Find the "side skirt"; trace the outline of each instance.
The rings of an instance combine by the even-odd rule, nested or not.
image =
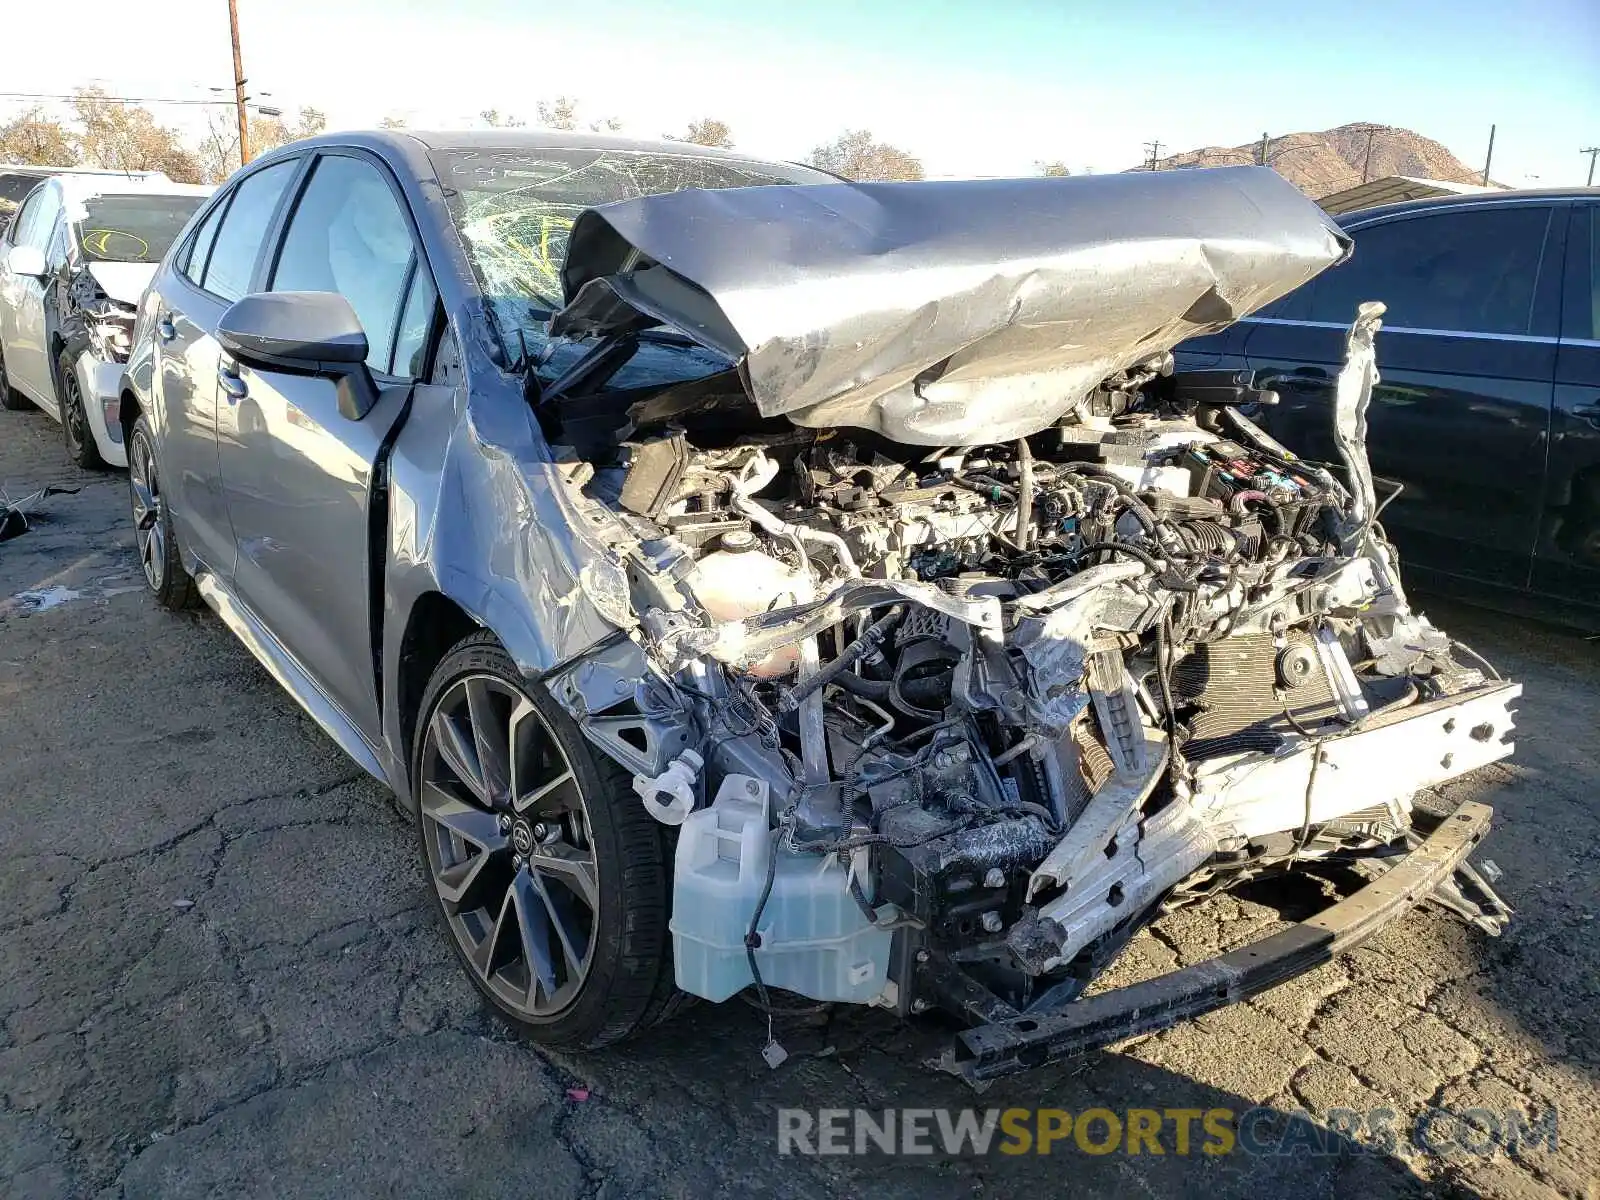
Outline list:
[[[367,772],[386,785],[388,780],[374,747],[292,656],[213,573],[202,570],[195,577],[202,598],[274,678],[339,746]]]

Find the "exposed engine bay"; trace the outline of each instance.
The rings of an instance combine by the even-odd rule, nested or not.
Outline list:
[[[632,405],[620,443],[587,445],[563,467],[572,483],[632,529],[635,635],[553,681],[595,744],[634,768],[640,803],[679,831],[672,925],[679,987],[718,1001],[751,984],[916,1012],[937,1005],[979,1021],[1074,999],[1138,929],[1168,907],[1294,864],[1391,856],[1433,822],[1416,794],[1510,752],[1511,703],[1520,692],[1410,609],[1381,527],[1360,437],[1381,305],[1368,305],[1352,330],[1338,418],[1344,480],[1274,443],[1240,409],[1274,399],[1221,372],[1173,374],[1169,354],[1106,381],[1067,420],[1009,444],[926,450],[856,430],[818,431],[738,421],[725,406]],[[1470,901],[1456,889],[1453,907],[1494,932],[1507,912],[1476,874]],[[551,414],[552,440],[582,443]]]
[[[616,631],[544,676],[592,744],[630,769],[640,804],[677,832],[671,925],[677,986],[716,1001],[752,986],[915,1013],[936,1007],[967,1020],[965,1075],[986,1078],[1226,1004],[1305,969],[1426,897],[1495,934],[1510,913],[1466,854],[1489,827],[1486,805],[1441,806],[1430,788],[1509,754],[1515,686],[1411,608],[1388,540],[1364,445],[1382,304],[1355,314],[1330,414],[1340,462],[1309,463],[1265,434],[1247,413],[1277,398],[1231,372],[1175,370],[1172,347],[1281,296],[1349,253],[1342,233],[1273,172],[1240,169],[1099,180],[1072,192],[1026,181],[675,193],[588,210],[574,227],[553,334],[587,350],[529,388],[580,528],[608,549],[581,588]],[[1271,947],[1177,972],[1117,1000],[1083,994],[1133,935],[1167,909],[1269,873],[1337,865],[1373,882]],[[674,347],[729,365],[672,376]]]
[[[136,303],[125,298],[120,299],[110,294],[94,269],[97,263],[77,263],[68,279],[56,289],[59,325],[63,338],[71,346],[87,349],[97,363],[121,364],[126,362],[131,349],[133,329],[137,313]]]

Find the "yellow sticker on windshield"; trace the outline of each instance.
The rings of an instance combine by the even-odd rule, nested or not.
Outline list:
[[[148,242],[134,234],[114,229],[93,229],[83,231],[82,239],[85,248],[102,258],[114,258],[129,262],[148,258],[150,251]]]

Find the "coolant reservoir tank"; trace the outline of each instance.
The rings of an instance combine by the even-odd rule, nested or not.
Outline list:
[[[723,535],[720,548],[700,558],[686,581],[698,602],[711,618],[719,622],[742,620],[774,609],[802,603],[815,598],[815,586],[809,575],[760,550],[754,536],[741,530]],[[760,677],[773,677],[791,673],[798,663],[799,647],[781,647],[749,670]]]
[[[671,919],[676,983],[685,991],[720,1003],[754,982],[745,938],[758,907],[756,962],[764,984],[824,1002],[868,1003],[885,991],[893,932],[868,921],[848,889],[852,871],[860,881],[868,874],[865,848],[857,848],[848,865],[836,854],[799,853],[775,842],[770,829],[771,793],[767,783],[734,773],[725,777],[712,804],[687,816],[676,845]]]

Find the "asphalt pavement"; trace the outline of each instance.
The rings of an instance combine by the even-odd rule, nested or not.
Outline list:
[[[1224,1197],[1381,1195],[1600,1196],[1600,802],[1600,642],[1430,599],[1429,614],[1525,684],[1516,757],[1451,788],[1496,806],[1497,826],[1486,846],[1517,915],[1508,935],[1494,940],[1433,910],[1415,911],[1355,953],[1246,1004],[1106,1052],[1000,1082],[980,1096],[933,1066],[949,1030],[855,1009],[779,1018],[776,1033],[791,1055],[777,1071],[763,1063],[764,1019],[741,1003],[694,1007],[647,1041],[588,1056],[547,1054],[518,1041],[480,1008],[433,919],[414,839],[386,792],[344,757],[211,615],[162,613],[141,591],[121,475],[79,472],[65,463],[59,427],[41,414],[0,412],[0,484],[12,497],[53,482],[83,489],[50,499],[30,532],[0,548],[0,1193],[17,1196],[187,1197],[204,1195],[566,1197],[765,1195],[911,1197],[1085,1193]],[[1136,1152],[1087,1153],[1067,1138],[1045,1154],[779,1155],[778,1109],[935,1109],[1264,1110],[1262,1146],[1296,1114],[1347,1131],[1291,1153]],[[1122,979],[1210,956],[1272,927],[1296,900],[1288,884],[1174,913],[1132,944],[1117,972]],[[1464,1136],[1383,1140],[1332,1110],[1388,1110],[1404,1132],[1431,1110],[1556,1117],[1558,1135],[1511,1153]]]

